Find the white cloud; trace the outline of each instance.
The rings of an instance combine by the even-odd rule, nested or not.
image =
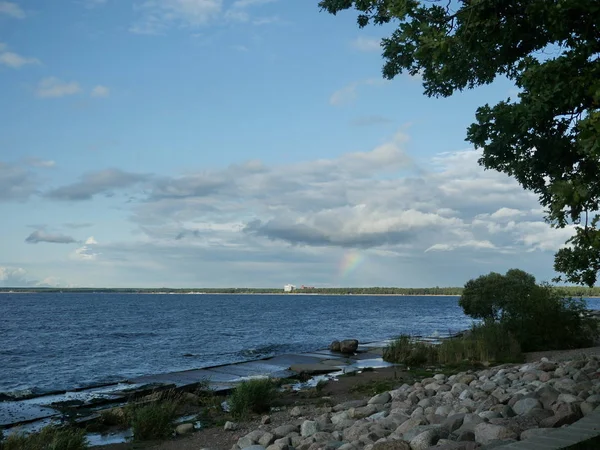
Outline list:
[[[514,218],[516,217],[525,215],[525,212],[516,209],[503,207],[499,209],[490,216],[493,219],[499,219]]]
[[[36,92],[37,96],[41,98],[58,98],[66,96],[73,95],[80,93],[82,90],[79,83],[73,81],[69,82],[65,82],[55,77],[50,77],[42,80],[39,82]]]
[[[351,44],[353,48],[362,52],[381,52],[382,49],[380,45],[381,41],[380,39],[360,36],[352,41]]]
[[[35,58],[27,58],[13,52],[2,52],[0,55],[0,63],[9,67],[17,69],[25,65],[31,65],[40,64],[39,60]]]
[[[4,1],[0,1],[0,15],[4,14],[14,18],[22,19],[26,17],[26,15],[22,8],[17,4],[12,2]]]
[[[219,16],[222,10],[223,0],[147,0],[136,7],[139,17],[130,29],[131,32],[139,34],[159,34],[172,27],[190,27],[195,28],[204,25]]]
[[[43,168],[52,168],[56,166],[56,162],[53,160],[45,160],[37,158],[27,158],[27,162],[30,166],[34,167]]]
[[[86,245],[95,245],[99,243],[95,240],[94,236],[90,236],[85,242]]]
[[[357,99],[359,86],[380,86],[386,84],[387,81],[383,79],[372,78],[361,81],[351,83],[336,91],[330,96],[329,103],[334,106],[340,106],[352,103]]]
[[[108,87],[100,85],[96,85],[92,90],[90,94],[92,97],[99,98],[104,98],[109,96],[110,94],[110,90]]]
[[[278,0],[237,0],[233,3],[232,7],[235,8],[243,8],[260,5],[277,2],[276,1]]]

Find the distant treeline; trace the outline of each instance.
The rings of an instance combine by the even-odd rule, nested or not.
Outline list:
[[[0,292],[54,292],[89,293],[136,293],[140,294],[169,293],[185,294],[192,293],[221,294],[284,294],[283,288],[181,288],[177,289],[167,288],[62,288],[0,288]],[[300,293],[309,294],[338,295],[403,295],[408,296],[431,295],[439,295],[458,296],[462,294],[463,288],[459,287],[402,288],[390,287],[369,287],[359,288],[355,287],[345,288],[321,288],[312,287],[308,288],[299,288],[288,294],[296,294]],[[600,287],[589,288],[574,286],[564,287],[556,287],[567,296],[580,297],[600,297]]]

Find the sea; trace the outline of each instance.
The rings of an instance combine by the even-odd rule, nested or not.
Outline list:
[[[331,341],[352,338],[364,343],[383,340],[403,334],[430,337],[443,337],[469,327],[472,322],[458,305],[458,297],[444,296],[395,296],[259,295],[78,293],[0,293],[0,393],[41,393],[58,390],[67,390],[121,381],[141,375],[171,372],[263,358],[285,353],[310,351],[326,347]],[[589,309],[600,309],[600,298],[587,299]]]

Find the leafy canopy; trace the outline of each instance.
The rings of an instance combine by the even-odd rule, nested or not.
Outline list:
[[[476,109],[476,122],[467,129],[467,140],[484,151],[479,163],[487,169],[498,170],[514,177],[523,187],[536,193],[551,225],[559,228],[574,225],[576,230],[567,247],[560,249],[555,258],[555,269],[563,274],[566,281],[592,286],[596,282],[600,264],[600,218],[598,214],[600,199],[600,19],[600,0],[379,0],[321,0],[321,9],[333,14],[353,8],[359,12],[358,25],[394,23],[397,27],[389,37],[382,40],[384,62],[383,77],[390,79],[403,72],[422,75],[425,95],[446,97],[460,91],[491,83],[498,76],[508,77],[521,89],[517,100],[508,99],[493,106],[487,104]]]

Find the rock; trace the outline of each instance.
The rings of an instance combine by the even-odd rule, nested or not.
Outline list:
[[[290,450],[290,448],[288,444],[280,443],[274,443],[266,448],[266,450]]]
[[[391,396],[388,391],[383,393],[379,394],[372,397],[368,402],[369,405],[376,404],[383,404],[387,403],[391,401]]]
[[[260,438],[258,441],[258,444],[263,446],[264,447],[268,447],[275,440],[275,436],[271,433],[267,432],[265,432]]]
[[[224,426],[224,430],[228,431],[232,431],[237,430],[238,426],[238,424],[234,422],[228,421],[227,421]]]
[[[306,407],[302,406],[296,406],[292,408],[289,413],[291,417],[299,417],[305,415],[308,410]]]
[[[487,423],[481,423],[476,425],[474,431],[475,437],[475,441],[482,444],[488,444],[495,440],[517,439],[518,435],[514,431],[509,428],[504,426],[491,424]]]
[[[263,446],[257,445],[249,445],[251,446],[243,447],[242,446],[242,450],[266,450]]]
[[[490,421],[488,420],[499,418],[503,417],[502,416],[502,414],[498,412],[494,411],[483,411],[478,414],[478,415],[485,420]]]
[[[237,441],[237,445],[242,449],[244,449],[258,443],[258,441],[265,432],[261,430],[255,430],[242,437]]]
[[[329,349],[332,351],[336,352],[340,352],[341,350],[341,345],[339,341],[337,340],[335,340],[330,344]]]
[[[389,412],[385,410],[371,415],[366,418],[369,420],[374,421],[378,421],[382,419],[383,419],[389,415]]]
[[[355,408],[365,406],[367,403],[367,401],[362,399],[360,400],[354,400],[342,403],[335,406],[333,408],[334,411],[337,412],[350,409],[351,408]]]
[[[320,431],[319,424],[315,421],[314,421],[307,420],[302,423],[301,428],[301,436],[306,438],[311,436],[315,434],[319,431]]]
[[[298,430],[298,426],[291,425],[289,424],[285,424],[287,425],[283,425],[279,426],[272,430],[272,433],[278,438],[282,438],[290,434],[290,433],[297,432]]]
[[[183,435],[191,433],[194,431],[194,425],[190,423],[186,423],[180,425],[176,427],[175,432],[178,435]]]
[[[343,353],[348,354],[356,352],[356,351],[358,347],[358,340],[354,339],[347,339],[349,340],[344,340],[340,342],[340,352]]]
[[[581,401],[581,399],[580,399],[574,395],[570,394],[560,394],[557,399],[557,402],[566,403],[572,403]]]
[[[583,416],[587,416],[588,415],[595,410],[596,406],[595,405],[591,404],[586,401],[587,402],[583,402],[579,405],[581,412]]]
[[[401,440],[395,440],[391,441],[378,443],[375,443],[372,448],[372,450],[411,450],[411,446],[408,442]],[[342,450],[341,446],[339,450]]]
[[[399,426],[397,428],[394,432],[400,435],[404,434],[414,428],[423,424],[424,424],[424,420],[421,418],[411,418],[403,423]]]
[[[474,442],[475,440],[475,435],[473,431],[471,430],[465,430],[458,433],[457,437],[457,441],[463,441]]]
[[[534,419],[538,423],[547,418],[553,416],[553,412],[549,410],[539,408],[535,408],[531,410],[523,417],[530,417]]]
[[[439,430],[435,429],[431,429],[419,434],[410,440],[410,448],[413,450],[425,450],[432,446],[436,444],[439,439],[440,439]]]
[[[555,410],[554,415],[540,421],[540,427],[553,428],[560,427],[564,425],[569,425],[573,423],[581,418],[581,412],[577,405],[573,404],[566,404],[562,403],[552,406]]]
[[[451,433],[460,428],[463,424],[465,414],[455,414],[450,416],[441,423],[441,428]]]
[[[266,424],[270,424],[271,422],[271,417],[268,415],[263,415],[261,419],[261,424],[265,425]]]
[[[348,410],[348,415],[349,413],[350,418],[356,419],[360,419],[365,418],[379,411],[376,405],[373,404],[358,408],[352,408]]]
[[[544,409],[549,409],[557,400],[560,393],[559,391],[555,389],[551,386],[546,385],[537,389],[535,392],[536,396],[542,404]]]
[[[529,439],[536,436],[544,436],[548,434],[553,429],[549,428],[534,428],[526,430],[525,430],[521,433],[520,438],[520,440],[524,440]]]
[[[515,403],[512,408],[517,415],[524,415],[533,409],[542,407],[542,404],[537,399],[533,398],[523,398]]]
[[[330,417],[330,419],[333,424],[337,424],[342,421],[350,419],[350,417],[348,411],[341,411],[341,412],[334,414]]]

